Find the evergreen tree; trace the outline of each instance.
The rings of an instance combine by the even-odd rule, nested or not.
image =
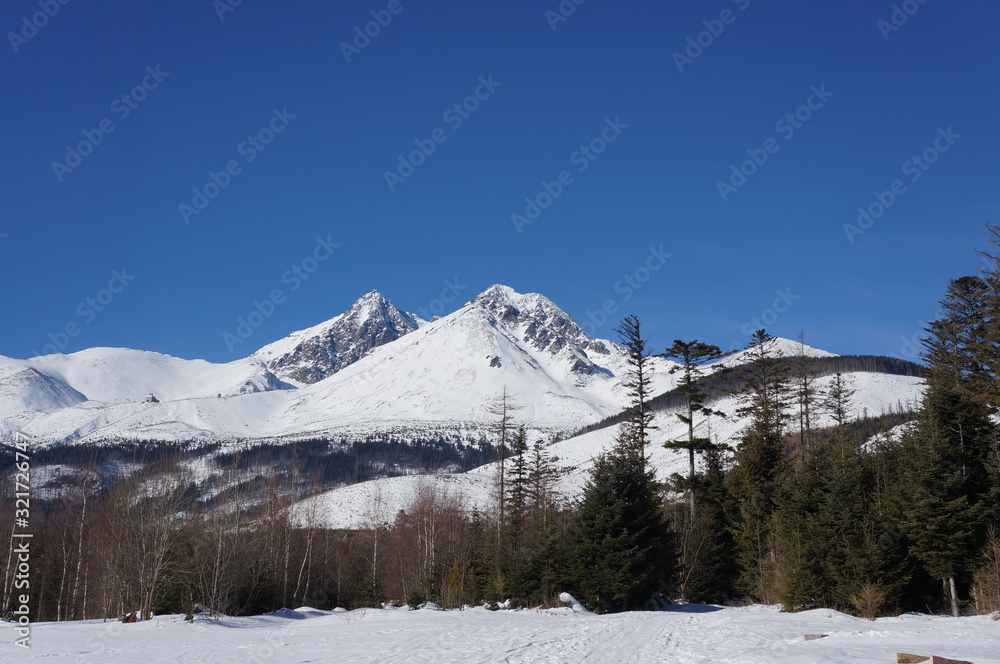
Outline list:
[[[526,549],[526,536],[528,516],[529,469],[526,426],[521,424],[511,442],[509,475],[507,485],[508,494],[507,501],[507,517],[502,536],[503,553],[501,563],[503,567],[502,573],[506,578],[523,566],[524,561],[529,552]],[[521,593],[516,589],[511,589],[515,596]]]
[[[662,356],[679,363],[679,367],[671,368],[670,373],[680,373],[676,389],[684,401],[683,411],[675,415],[687,428],[687,437],[664,443],[664,448],[686,450],[688,454],[688,466],[687,490],[691,521],[695,521],[695,485],[696,453],[702,453],[715,448],[711,439],[704,435],[696,435],[696,431],[699,427],[696,418],[700,417],[706,420],[713,415],[725,417],[724,413],[712,409],[705,404],[709,394],[698,384],[698,379],[707,373],[706,365],[717,361],[725,356],[720,348],[697,340],[686,342],[675,340],[672,346],[665,351]]]
[[[629,374],[622,384],[628,391],[631,402],[627,420],[622,424],[629,429],[627,436],[637,448],[640,456],[645,459],[645,450],[652,432],[656,427],[652,425],[653,413],[649,402],[652,396],[651,373],[647,343],[642,337],[640,320],[634,316],[627,316],[616,330],[627,353],[627,360],[629,368]]]
[[[849,378],[837,371],[826,390],[821,392],[820,404],[830,415],[839,427],[847,423],[850,414],[851,404],[851,398],[856,392]]]
[[[698,498],[693,515],[687,503],[672,503],[671,520],[675,530],[675,546],[677,550],[677,569],[674,583],[681,598],[687,601],[704,602],[724,602],[731,596],[734,567],[732,563],[733,544],[724,508],[726,502],[725,467],[722,447],[714,447],[704,452],[703,470],[695,475],[694,490]]]
[[[613,449],[596,458],[568,535],[569,557],[568,582],[578,598],[600,612],[639,607],[665,584],[672,570],[670,536],[663,509],[659,485],[644,453],[652,415],[647,404],[649,380],[647,357],[638,319],[629,316],[620,329],[624,345],[629,349],[631,369],[628,384],[631,388],[632,402],[628,419],[622,424]]]
[[[982,257],[984,265],[981,271],[982,291],[980,295],[985,315],[975,326],[976,333],[967,339],[971,344],[970,350],[980,364],[979,369],[971,377],[972,387],[993,412],[1000,411],[1000,224],[986,224],[990,249],[976,252]]]
[[[953,614],[958,615],[957,582],[967,581],[974,553],[984,539],[984,518],[989,507],[983,502],[990,492],[990,459],[995,439],[995,430],[990,418],[992,410],[976,386],[983,380],[983,366],[980,361],[981,331],[986,317],[987,285],[978,277],[965,277],[952,282],[942,303],[943,317],[929,325],[924,358],[928,365],[927,386],[915,429],[904,441],[906,455],[902,486],[905,524],[910,544],[910,555],[918,561],[929,576],[941,581],[946,602]]]
[[[783,438],[788,418],[789,393],[788,366],[782,362],[780,353],[773,350],[773,338],[763,330],[757,330],[747,348],[747,363],[735,372],[742,385],[737,394],[740,404],[737,414],[751,419],[742,433],[735,454],[735,465],[729,476],[729,488],[735,519],[733,530],[737,562],[740,569],[737,588],[754,598],[768,600],[773,598],[775,576],[778,564],[775,537],[775,515],[779,490],[787,464]]]

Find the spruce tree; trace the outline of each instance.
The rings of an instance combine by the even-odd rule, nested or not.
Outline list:
[[[990,507],[984,501],[990,494],[990,460],[995,439],[995,429],[990,418],[992,409],[976,386],[983,380],[983,366],[980,360],[980,333],[987,314],[988,286],[978,277],[963,277],[952,282],[942,303],[943,317],[928,326],[924,357],[928,367],[925,393],[915,429],[905,440],[905,466],[902,484],[905,526],[910,544],[910,555],[918,561],[929,576],[941,581],[945,600],[952,613],[958,615],[957,584],[968,580],[973,555],[984,539],[984,519]]]
[[[712,415],[724,417],[724,413],[712,409],[706,405],[708,394],[699,384],[698,380],[708,373],[705,366],[723,358],[724,354],[718,346],[707,344],[697,340],[686,342],[677,339],[661,356],[679,363],[679,366],[672,368],[669,373],[680,373],[676,390],[684,399],[683,411],[675,415],[687,428],[687,437],[665,442],[664,448],[684,450],[688,452],[688,467],[687,490],[691,521],[695,521],[695,482],[696,454],[705,452],[716,447],[707,435],[696,435],[696,430],[701,428],[696,420],[700,416],[705,422]]]
[[[775,537],[775,515],[779,491],[787,465],[783,439],[788,418],[787,410],[790,396],[787,365],[782,362],[780,352],[773,350],[773,338],[763,330],[757,330],[747,347],[747,362],[735,372],[741,384],[737,394],[740,406],[736,414],[749,418],[749,423],[741,433],[734,457],[735,465],[729,475],[729,488],[735,520],[733,527],[736,561],[741,569],[736,587],[750,596],[762,600],[772,600],[775,589],[774,583],[778,565]]]
[[[650,355],[646,340],[642,337],[640,320],[634,316],[627,316],[615,331],[621,336],[621,345],[626,349],[629,372],[622,384],[628,391],[631,402],[628,418],[624,424],[629,428],[628,436],[637,449],[641,457],[645,459],[645,452],[651,433],[656,427],[652,424],[653,414],[649,403],[652,396]]]
[[[648,405],[648,358],[638,318],[628,317],[620,328],[623,344],[629,351],[630,373],[626,383],[631,388],[632,402],[612,449],[596,458],[568,535],[570,567],[567,571],[567,581],[578,598],[599,612],[638,608],[668,582],[672,568],[670,538],[662,503],[660,487],[645,455],[652,415]]]

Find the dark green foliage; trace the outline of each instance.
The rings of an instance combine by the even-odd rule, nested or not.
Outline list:
[[[779,492],[787,467],[787,458],[783,440],[788,414],[789,396],[788,365],[778,361],[778,356],[771,348],[773,338],[762,329],[755,333],[748,347],[750,364],[740,366],[738,373],[743,386],[738,394],[740,405],[737,414],[751,418],[739,439],[734,459],[735,465],[728,478],[734,517],[733,531],[737,563],[740,568],[737,589],[759,600],[773,600],[775,590],[775,577],[778,565],[775,516]]]
[[[673,570],[671,539],[663,508],[660,487],[645,455],[651,425],[647,402],[649,378],[647,355],[638,319],[629,316],[619,330],[629,354],[632,402],[629,419],[623,423],[613,449],[595,460],[582,498],[567,535],[568,558],[567,581],[577,598],[600,612],[640,608],[667,584]]]
[[[953,613],[958,611],[958,600],[951,592],[949,585],[967,583],[974,560],[985,537],[985,518],[991,509],[984,501],[991,493],[991,459],[997,434],[990,418],[993,411],[979,386],[988,380],[978,353],[983,344],[988,296],[986,283],[975,276],[952,281],[942,305],[943,317],[929,325],[925,356],[928,366],[927,388],[916,426],[905,438],[901,489],[903,526],[910,545],[909,555],[918,561],[928,576],[946,582],[946,598]]]
[[[690,510],[690,503],[673,502],[669,506],[677,556],[677,568],[674,578],[674,585],[681,599],[687,601],[721,603],[733,596],[733,585],[736,570],[733,561],[733,542],[724,506],[728,502],[725,484],[725,465],[722,448],[714,448],[705,451],[703,470],[695,474],[694,489],[696,497],[694,513]]]
[[[619,441],[613,451],[596,459],[584,493],[568,535],[571,558],[567,577],[577,598],[599,612],[617,611],[640,608],[671,574],[671,548],[657,483],[653,474],[631,438],[625,437]]]
[[[382,605],[386,598],[378,584],[377,579],[372,573],[362,578],[357,597],[354,603],[355,607],[360,608],[382,608]]]
[[[621,344],[626,348],[629,372],[622,384],[628,391],[631,402],[627,415],[622,424],[630,444],[635,445],[641,457],[645,457],[645,450],[652,432],[656,428],[652,423],[653,415],[650,401],[652,397],[650,367],[648,360],[650,354],[646,342],[641,333],[641,323],[637,317],[630,316],[625,318],[616,332],[621,336]]]
[[[688,428],[686,437],[664,443],[665,448],[687,451],[689,466],[686,489],[688,496],[690,511],[689,520],[693,527],[696,522],[695,468],[696,454],[718,449],[709,437],[704,434],[702,425],[712,416],[724,417],[725,413],[711,409],[706,404],[709,394],[698,380],[709,372],[705,366],[721,359],[724,355],[719,347],[695,340],[690,342],[675,340],[672,346],[665,351],[663,357],[678,362],[679,366],[671,369],[671,373],[681,373],[676,390],[682,397],[684,402],[681,411],[675,414],[678,420]]]

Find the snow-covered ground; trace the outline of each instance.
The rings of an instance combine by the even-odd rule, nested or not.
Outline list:
[[[868,621],[825,609],[785,615],[773,607],[721,608],[693,604],[662,612],[638,612],[603,616],[575,613],[571,608],[492,612],[482,608],[460,611],[390,609],[324,612],[306,608],[255,617],[185,622],[182,616],[164,616],[136,624],[89,622],[46,623],[33,625],[29,651],[13,646],[13,628],[0,644],[0,661],[72,662],[76,664],[151,664],[165,662],[180,664],[295,664],[336,662],[531,663],[580,662],[605,663],[643,662],[809,664],[889,664],[898,652],[943,656],[983,664],[1000,664],[1000,622],[985,616],[956,618],[912,615]],[[805,634],[827,634],[825,638],[805,641]]]

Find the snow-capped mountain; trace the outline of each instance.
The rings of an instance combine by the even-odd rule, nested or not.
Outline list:
[[[610,341],[589,338],[565,312],[539,293],[522,294],[495,284],[453,313],[429,322],[397,309],[376,291],[366,294],[341,315],[268,345],[246,358],[223,364],[183,359],[146,351],[104,348],[18,360],[0,356],[0,438],[22,429],[40,443],[93,442],[116,439],[223,442],[249,438],[283,440],[320,436],[361,440],[370,435],[387,434],[406,439],[448,436],[477,441],[495,422],[490,406],[505,388],[518,408],[516,417],[537,432],[565,435],[623,410],[629,399],[622,382],[628,368],[624,349]],[[653,393],[665,392],[674,386],[673,362],[653,357]],[[775,340],[775,347],[786,354],[831,355],[791,341]],[[884,376],[900,394],[889,403],[911,400],[914,387],[898,376]],[[739,354],[723,360],[728,364],[740,362]]]
[[[506,388],[520,408],[518,416],[541,431],[565,433],[620,411],[628,399],[620,383],[626,365],[624,351],[613,342],[589,339],[569,316],[541,294],[523,294],[499,285],[489,288],[453,314],[428,322],[398,309],[374,290],[337,317],[268,345],[247,358],[224,364],[177,358],[145,351],[103,348],[18,360],[0,357],[0,437],[21,428],[44,442],[85,442],[116,438],[173,440],[301,437],[306,435],[392,433],[409,435],[415,432],[479,435],[493,420],[488,404]],[[672,386],[668,360],[653,358],[659,369],[656,387],[660,392]]]
[[[260,360],[277,376],[299,386],[318,382],[362,358],[372,349],[393,341],[416,329],[425,322],[414,315],[397,309],[377,291],[373,290],[362,297],[344,313],[319,325],[292,334],[260,349],[250,357]]]

